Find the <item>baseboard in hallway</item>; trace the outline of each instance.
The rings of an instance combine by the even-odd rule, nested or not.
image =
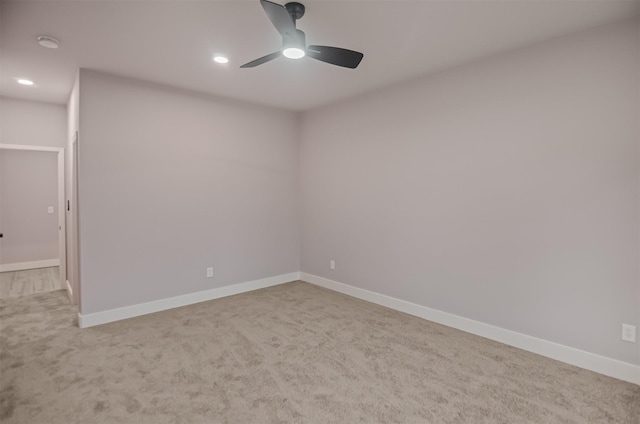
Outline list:
[[[43,268],[56,267],[60,265],[59,259],[47,259],[49,260],[44,260],[25,262],[4,264],[0,264],[0,273],[5,272],[27,270]]]

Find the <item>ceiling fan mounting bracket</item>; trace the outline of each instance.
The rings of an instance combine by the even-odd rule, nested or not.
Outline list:
[[[292,17],[295,21],[303,17],[305,12],[305,6],[302,4],[298,2],[290,2],[285,4],[285,7],[288,12]]]

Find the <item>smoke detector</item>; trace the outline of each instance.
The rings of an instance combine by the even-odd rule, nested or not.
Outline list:
[[[47,48],[53,49],[57,49],[59,46],[59,41],[54,38],[49,36],[43,35],[37,37],[37,40],[40,45]]]

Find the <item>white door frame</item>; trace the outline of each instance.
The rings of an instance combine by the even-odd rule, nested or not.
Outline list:
[[[66,283],[66,230],[65,219],[66,215],[65,200],[65,161],[64,148],[58,147],[24,145],[6,144],[0,143],[0,149],[15,150],[49,152],[57,152],[57,158],[58,194],[58,218],[59,234],[58,232],[60,282]],[[67,283],[67,290],[70,296],[69,288]]]
[[[68,196],[70,200],[67,210],[69,214],[68,219],[71,234],[69,234],[69,255],[71,259],[69,262],[69,269],[67,269],[67,286],[72,302],[80,307],[80,294],[81,294],[79,265],[79,255],[78,215],[78,131],[75,131],[71,145],[69,169],[69,182],[70,192]]]

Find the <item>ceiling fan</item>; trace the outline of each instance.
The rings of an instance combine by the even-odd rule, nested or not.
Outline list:
[[[303,31],[296,29],[296,20],[302,18],[305,12],[305,6],[297,2],[290,2],[283,6],[267,0],[259,0],[268,18],[282,37],[282,50],[267,55],[242,65],[241,68],[252,68],[283,56],[292,59],[299,59],[306,56],[334,65],[354,69],[358,66],[363,57],[363,53],[341,48],[326,46],[312,45],[306,46],[306,37]]]

